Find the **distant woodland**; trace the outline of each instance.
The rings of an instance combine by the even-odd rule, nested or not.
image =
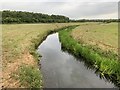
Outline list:
[[[111,19],[107,20],[109,19],[105,20],[101,19],[89,20],[85,19],[77,20],[70,20],[69,17],[64,16],[60,15],[51,15],[39,13],[28,12],[18,11],[14,11],[7,10],[3,11],[0,11],[0,12],[2,15],[2,20],[1,20],[3,24],[18,23],[61,23],[76,22],[103,22],[107,23],[114,22],[118,22],[118,19]]]
[[[57,23],[69,22],[69,18],[61,15],[50,15],[39,13],[26,12],[18,11],[2,11],[2,23],[50,23],[59,22]]]

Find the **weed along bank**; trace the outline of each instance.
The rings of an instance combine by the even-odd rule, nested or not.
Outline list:
[[[76,29],[76,26],[72,26],[68,28],[61,31],[59,31],[59,35],[61,43],[61,45],[63,49],[64,50],[69,52],[74,55],[74,56],[78,58],[82,57],[84,58],[84,62],[91,67],[95,68],[97,73],[99,73],[100,76],[104,78],[108,78],[106,79],[110,80],[115,83],[115,85],[119,86],[120,84],[119,85],[120,79],[120,62],[114,57],[110,58],[112,57],[109,57],[109,55],[107,57],[107,54],[109,54],[112,56],[115,54],[111,53],[106,53],[106,55],[102,54],[101,55],[99,49],[97,52],[96,48],[95,50],[93,46],[91,49],[89,45],[86,45],[80,42],[80,41],[78,42],[77,40],[73,39],[72,35],[71,37],[72,29],[73,31],[75,27]]]

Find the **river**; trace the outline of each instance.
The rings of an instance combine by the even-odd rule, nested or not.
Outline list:
[[[61,48],[61,44],[59,40],[59,34],[57,33],[52,34],[48,35],[46,39],[41,43],[37,50],[40,55],[42,55],[40,63],[41,63],[41,70],[43,75],[44,87],[47,88],[111,88],[115,87],[113,83],[109,82],[108,81],[104,79],[100,79],[98,75],[95,74],[95,70],[87,68],[87,66],[80,60],[82,59],[77,59],[72,55],[67,52],[63,51]]]

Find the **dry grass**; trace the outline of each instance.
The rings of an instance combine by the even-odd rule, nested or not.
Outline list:
[[[10,24],[2,25],[2,51],[3,57],[2,55],[3,67],[3,81],[2,83],[4,87],[25,87],[20,85],[18,78],[17,81],[14,76],[13,78],[13,73],[15,73],[19,68],[23,64],[31,66],[35,66],[36,70],[38,68],[37,66],[37,62],[35,62],[35,58],[30,54],[29,49],[31,47],[32,41],[34,38],[38,38],[39,35],[40,41],[41,41],[43,37],[47,34],[48,31],[55,29],[61,28],[65,26],[79,24],[77,23],[57,23],[55,24]],[[81,23],[79,27],[75,28],[75,30],[73,30],[71,35],[78,41],[88,44],[95,45],[99,47],[104,50],[111,50],[111,49],[117,52],[118,44],[118,38],[117,23],[104,24],[94,23]]]
[[[21,58],[21,54],[25,54],[23,53],[27,52],[29,45],[30,47],[31,41],[32,39],[38,37],[36,36],[41,35],[41,39],[43,37],[45,33],[49,30],[58,29],[56,28],[61,28],[61,27],[69,25],[70,24],[15,24],[17,25],[13,24],[15,25],[2,25],[3,36],[2,40],[3,38],[3,46],[2,44],[3,52],[2,50],[3,54],[3,65],[7,65],[8,62],[12,62],[17,58]]]
[[[85,43],[83,44],[93,45],[98,47],[103,50],[107,51],[110,50],[116,52],[114,53],[118,53],[118,24],[116,23],[102,24],[104,23],[90,23],[92,24],[87,24],[81,25],[73,30],[71,35],[72,35],[73,38],[80,42]]]
[[[31,66],[36,66],[34,67],[38,68],[34,58],[30,53],[29,50],[31,46],[32,42],[32,41],[34,38],[38,38],[38,34],[41,42],[43,37],[47,34],[48,31],[64,27],[65,26],[72,25],[76,23],[59,23],[61,24],[55,23],[57,24],[12,24],[2,25],[2,51],[3,57],[2,55],[3,67],[3,80],[2,85],[5,87],[23,87],[19,82],[19,80],[16,80],[13,76],[13,72],[14,74],[17,70],[18,72],[19,66],[20,68],[22,64],[25,64]]]

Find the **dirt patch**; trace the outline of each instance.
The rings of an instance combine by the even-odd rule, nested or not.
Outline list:
[[[15,60],[16,61],[12,63],[8,63],[4,70],[3,69],[2,76],[3,76],[1,86],[5,88],[12,88],[23,87],[22,85],[21,87],[19,80],[17,80],[12,76],[13,72],[14,74],[17,70],[18,72],[18,68],[22,65],[24,64],[28,65],[32,65],[32,66],[37,64],[37,61],[36,63],[33,57],[29,52],[25,52],[22,56],[22,58]]]

